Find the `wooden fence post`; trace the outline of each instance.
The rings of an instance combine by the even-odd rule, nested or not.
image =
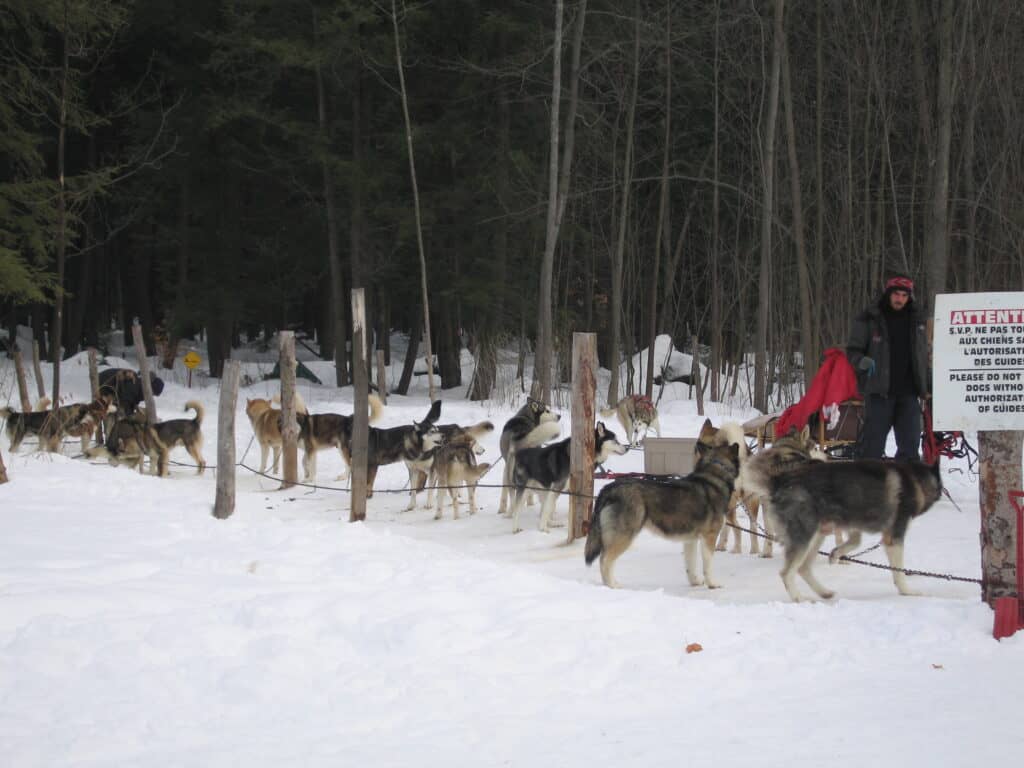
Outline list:
[[[38,398],[45,397],[46,393],[40,363],[40,352],[38,340],[33,340],[33,362],[34,372],[37,386]]]
[[[352,331],[353,367],[353,425],[351,455],[351,497],[350,522],[365,521],[367,494],[368,412],[368,379],[365,355],[365,297],[363,288],[355,288],[351,290],[353,325]]]
[[[216,492],[213,516],[219,519],[225,519],[231,516],[235,506],[236,454],[235,431],[235,414],[240,374],[240,363],[236,360],[227,360],[222,371],[218,418],[218,446],[216,476]]]
[[[297,364],[295,354],[295,340],[293,331],[280,331],[280,347],[279,368],[281,387],[282,431],[282,489],[294,486],[298,480],[297,446],[298,428],[295,412],[294,398],[296,386],[296,376]]]
[[[32,410],[32,405],[29,397],[26,376],[20,350],[15,343],[13,350],[13,356],[20,399],[23,412],[28,412]]]
[[[594,433],[597,358],[596,345],[596,334],[575,332],[573,338],[572,386],[570,461],[570,489],[568,535],[568,544],[584,536],[590,522],[593,508],[595,440]]]
[[[99,385],[97,359],[97,352],[95,348],[90,347],[88,350],[88,356],[89,374],[92,397],[94,401],[99,395]]]
[[[383,349],[376,350],[377,372],[378,396],[385,405],[387,401],[387,371],[385,361],[385,354]]]
[[[138,363],[141,381],[145,398],[147,422],[152,424],[157,422],[157,413],[150,376],[148,359],[141,327],[138,320],[134,320],[132,328],[132,335]]]
[[[998,598],[1016,595],[1017,571],[1016,513],[1009,497],[1009,490],[1021,490],[1022,433],[1018,431],[978,430],[979,479],[979,493],[981,520],[982,599],[992,607]]]

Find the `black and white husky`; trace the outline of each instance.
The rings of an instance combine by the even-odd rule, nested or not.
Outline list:
[[[529,397],[527,403],[504,425],[500,438],[500,452],[505,464],[499,510],[499,514],[507,514],[516,453],[525,448],[540,446],[560,435],[559,419],[560,415],[552,411],[548,405]]]
[[[518,520],[527,489],[539,490],[543,497],[539,527],[541,531],[547,532],[553,515],[558,495],[567,488],[570,474],[570,451],[571,437],[556,443],[539,447],[524,448],[516,453],[512,480],[515,490],[512,506],[513,532],[520,532]],[[629,448],[619,442],[615,434],[605,426],[602,421],[595,426],[595,464],[602,464],[612,455],[624,455]]]

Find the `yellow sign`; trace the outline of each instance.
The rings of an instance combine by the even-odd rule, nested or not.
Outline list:
[[[201,360],[200,356],[194,351],[189,351],[184,358],[184,365],[190,370],[194,369],[200,364]]]

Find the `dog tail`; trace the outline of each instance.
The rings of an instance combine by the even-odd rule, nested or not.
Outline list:
[[[13,415],[14,411],[9,407],[0,407],[0,419],[8,419]]]
[[[192,409],[197,413],[193,421],[195,421],[197,425],[201,426],[205,414],[203,406],[198,400],[191,400],[185,403],[184,410]]]
[[[51,403],[50,397],[43,396],[36,402],[33,408],[33,411],[38,412],[45,411],[50,407]]]
[[[558,422],[547,421],[541,423],[535,427],[526,435],[518,441],[513,444],[512,449],[516,452],[525,448],[538,447],[556,438],[560,435],[560,427]]]
[[[608,502],[608,498],[614,485],[604,487],[599,494],[595,504],[585,545],[585,562],[588,567],[601,554],[603,547],[601,528],[601,512]]]
[[[384,405],[379,396],[371,392],[368,397],[370,412],[367,423],[371,425],[378,421],[383,412]]]
[[[609,417],[613,416],[617,414],[617,406],[611,406],[611,407],[603,409],[602,408],[600,412],[603,417]]]
[[[475,441],[494,431],[495,428],[492,422],[488,421],[484,421],[466,428],[466,431]]]
[[[297,390],[294,394],[294,407],[297,414],[307,414],[308,410],[306,405],[300,393]]]

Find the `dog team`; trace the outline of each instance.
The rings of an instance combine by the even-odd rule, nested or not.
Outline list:
[[[619,587],[614,575],[614,564],[643,529],[683,543],[686,576],[692,586],[718,587],[712,568],[714,550],[726,548],[729,526],[734,530],[734,553],[741,550],[735,509],[742,502],[755,529],[761,509],[767,534],[764,555],[770,558],[772,541],[777,538],[785,548],[781,580],[792,601],[804,599],[794,583],[797,574],[823,600],[835,594],[817,580],[812,567],[825,536],[837,536],[829,558],[832,564],[858,547],[864,532],[880,533],[899,593],[912,595],[903,572],[903,546],[910,521],[928,510],[943,493],[938,465],[876,460],[826,461],[806,429],[776,438],[767,448],[749,456],[742,426],[731,422],[716,428],[706,419],[697,440],[695,470],[685,477],[627,477],[604,486],[596,500],[584,550],[587,566],[599,559],[601,580],[609,587]],[[80,438],[83,454],[143,470],[143,461],[148,458],[153,475],[167,476],[170,449],[182,445],[202,473],[207,465],[201,453],[204,409],[196,399],[184,404],[196,416],[150,424],[142,407],[142,385],[133,370],[106,370],[96,399],[51,410],[45,397],[28,413],[0,407],[12,453],[28,436],[36,437],[44,450],[58,451],[64,437]],[[375,427],[385,409],[379,397],[369,394],[367,461],[367,496],[371,498],[378,467],[403,462],[408,472],[410,495],[407,510],[415,508],[419,491],[427,490],[426,507],[435,507],[435,519],[441,519],[446,495],[454,518],[459,519],[459,489],[467,487],[469,514],[476,513],[475,489],[492,464],[477,460],[484,451],[482,440],[495,429],[490,420],[469,426],[439,423],[442,403],[435,401],[423,420],[388,428]],[[560,414],[530,397],[501,429],[499,447],[504,464],[499,513],[512,518],[513,532],[519,532],[522,507],[537,493],[541,498],[539,529],[550,530],[558,496],[569,488],[571,438],[551,442],[560,435]],[[346,467],[351,467],[353,415],[310,413],[299,395],[295,402],[305,481],[315,483],[318,451],[337,448]],[[628,395],[601,415],[616,415],[628,438],[625,444],[601,421],[594,427],[595,465],[626,452],[651,430],[661,436],[656,407],[644,397]],[[278,472],[282,444],[282,412],[271,399],[248,399],[245,409],[261,451],[260,473],[273,453],[271,472]],[[103,425],[106,438],[100,445],[88,447]],[[751,531],[751,553],[759,553],[757,530]]]

